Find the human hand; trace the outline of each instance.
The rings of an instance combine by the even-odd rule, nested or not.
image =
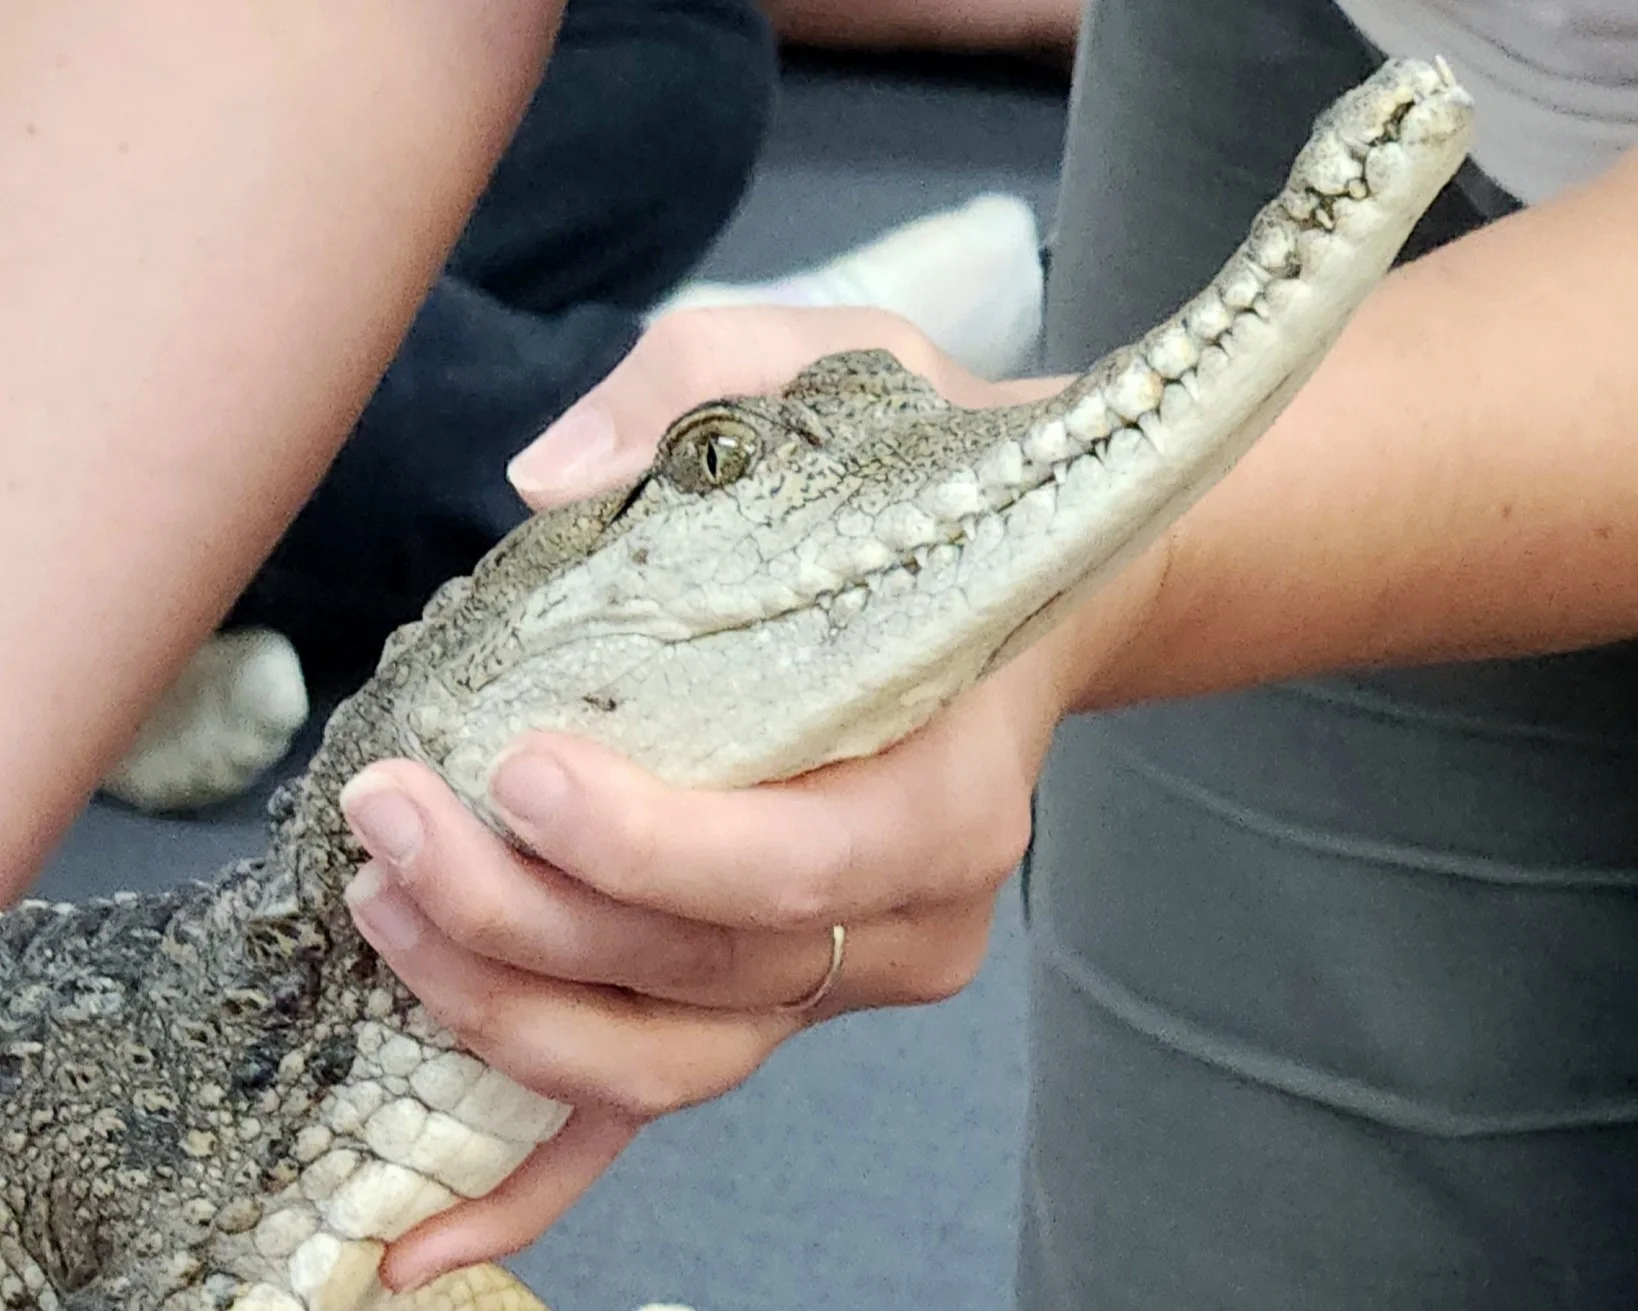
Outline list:
[[[967,694],[918,733],[877,757],[834,765],[796,780],[732,793],[673,789],[591,741],[538,733],[517,744],[497,770],[491,797],[509,826],[540,860],[526,859],[477,821],[430,771],[402,760],[371,767],[343,795],[349,817],[375,859],[349,894],[360,929],[428,1009],[473,1052],[525,1085],[577,1106],[569,1125],[492,1194],[435,1217],[392,1246],[382,1274],[400,1288],[527,1243],[557,1219],[650,1119],[733,1088],[801,1027],[847,1010],[941,1000],[971,981],[984,956],[995,897],[1028,842],[1030,794],[1063,699],[1059,660],[1043,643]],[[743,310],[691,313],[656,328],[621,367],[549,435],[548,444],[589,427],[604,453],[577,469],[560,454],[519,462],[518,480],[537,504],[587,493],[639,471],[668,420],[701,400],[779,386],[813,358],[837,349],[883,346],[965,404],[1012,399],[954,369],[904,323],[872,313]],[[834,923],[848,926],[843,967],[821,1005],[806,1011],[783,1010],[828,976]]]

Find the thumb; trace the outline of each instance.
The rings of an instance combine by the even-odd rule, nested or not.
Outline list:
[[[618,486],[635,482],[652,457],[653,443],[622,439],[622,430],[595,390],[573,406],[507,465],[506,477],[524,501],[537,511],[583,499]]]
[[[835,351],[881,347],[892,350],[907,367],[935,375],[952,368],[910,323],[893,315],[869,309],[800,309],[770,305],[678,311],[658,318],[616,368],[510,463],[506,476],[523,499],[537,511],[633,482],[649,466],[659,439],[673,420],[696,406],[721,397],[761,393],[779,389],[812,361]]]

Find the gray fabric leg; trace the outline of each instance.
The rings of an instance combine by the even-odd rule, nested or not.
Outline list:
[[[1063,728],[1040,790],[1031,874],[1033,1082],[1019,1285],[1025,1311],[1251,1309],[1630,1307],[1638,1279],[1638,702],[1638,661],[1627,647],[1561,657],[1308,681],[1244,694],[1073,720]],[[1374,66],[1374,54],[1329,5],[1306,0],[1097,0],[1084,47],[1048,296],[1049,364],[1072,369],[1150,326],[1209,276],[1280,181],[1315,112]],[[1450,189],[1415,241],[1422,249],[1482,220],[1460,187]]]

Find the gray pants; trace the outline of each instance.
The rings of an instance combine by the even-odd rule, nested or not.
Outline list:
[[[1312,680],[1236,695],[1078,719],[1064,726],[1040,790],[1029,889],[1033,944],[1033,1103],[1025,1188],[1019,1303],[1030,1311],[1393,1308],[1630,1308],[1638,1304],[1638,654],[1623,646],[1555,658]],[[1049,292],[1050,364],[1073,369],[1152,324],[1206,280],[1280,181],[1316,112],[1375,65],[1378,56],[1324,0],[1097,0],[1085,35]],[[1420,251],[1494,216],[1508,201],[1470,172],[1444,195],[1412,243]]]

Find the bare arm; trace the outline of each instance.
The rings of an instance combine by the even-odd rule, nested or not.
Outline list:
[[[1166,543],[1081,613],[1056,645],[1069,701],[1082,709],[1235,687],[1335,668],[1562,651],[1638,633],[1638,189],[1638,151],[1593,185],[1471,235],[1389,277],[1286,413],[1237,470],[1187,515]]]
[[[344,5],[291,4],[286,0],[14,0],[0,11],[0,408],[0,555],[5,581],[0,617],[0,900],[15,896],[156,695],[254,570],[323,471],[387,362],[534,86],[562,0],[356,0]]]

